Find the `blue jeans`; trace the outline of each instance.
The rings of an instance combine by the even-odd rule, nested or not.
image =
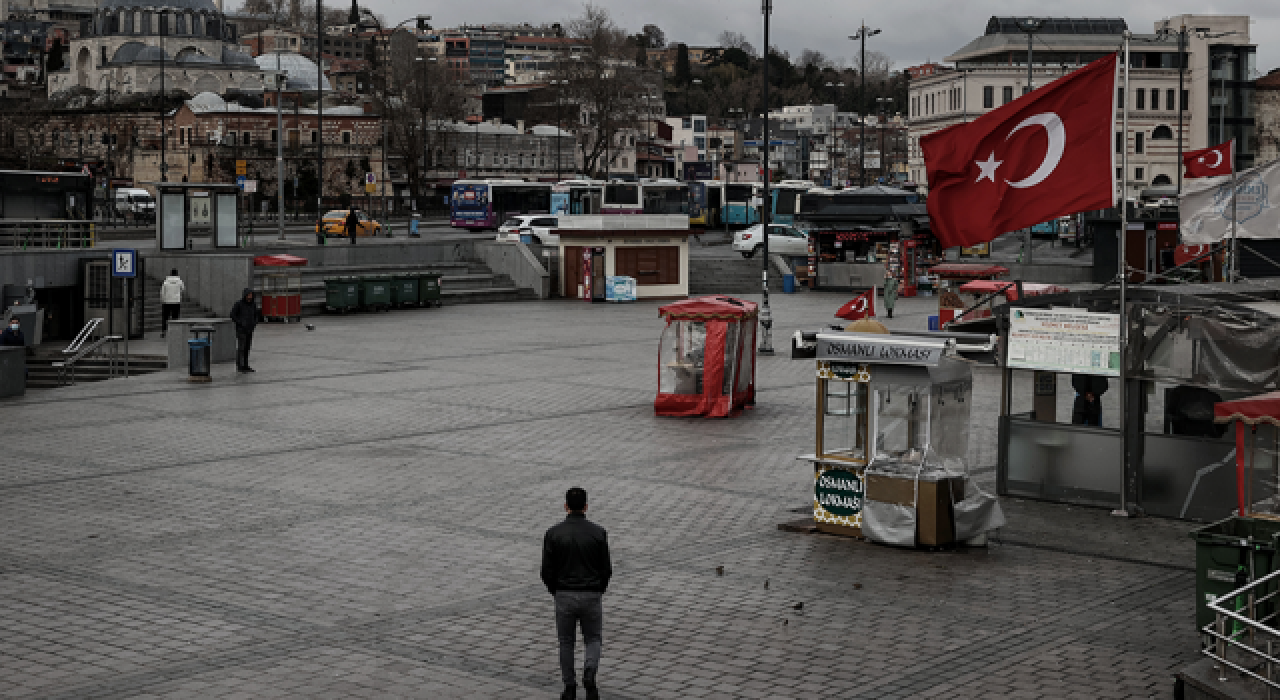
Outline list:
[[[555,594],[556,629],[559,641],[559,654],[562,678],[565,685],[576,685],[574,657],[577,627],[581,626],[585,648],[584,670],[598,669],[601,652],[602,638],[602,594],[597,592],[579,591],[560,591]]]

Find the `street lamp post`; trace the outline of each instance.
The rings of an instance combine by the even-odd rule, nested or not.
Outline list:
[[[283,221],[284,207],[284,171],[283,142],[284,136],[282,110],[282,89],[285,75],[281,69],[281,49],[276,49],[275,54],[277,61],[276,83],[277,121],[276,139],[277,143],[277,206],[278,240],[282,241],[286,240]]]
[[[878,35],[882,30],[867,27],[864,21],[855,34],[848,38],[861,42],[860,65],[859,69],[861,84],[859,98],[860,138],[859,148],[860,164],[860,187],[866,187],[865,158],[865,129],[866,107],[866,68],[865,51],[866,39],[870,36]]]
[[[569,81],[564,79],[554,79],[549,81],[551,85],[556,86],[556,99],[557,113],[555,141],[556,145],[556,177],[559,182],[562,178],[562,158],[561,154],[562,124],[561,106],[562,100],[563,86],[569,84]]]
[[[165,87],[165,74],[166,70],[164,40],[167,30],[169,17],[167,13],[161,13],[158,17],[161,59],[160,84],[161,135],[161,148],[162,154],[160,170],[161,170],[161,182],[167,182],[167,172],[168,168],[167,157],[167,137]]]
[[[425,182],[428,163],[429,144],[428,139],[428,108],[429,100],[428,95],[429,81],[428,64],[439,60],[434,56],[425,58],[420,56],[415,59],[422,65],[422,127],[423,149],[423,175],[424,185],[421,194],[425,205],[426,199]]]
[[[769,157],[769,76],[768,68],[770,46],[769,39],[769,22],[772,11],[773,0],[762,0],[764,61],[762,69],[763,77],[763,140],[762,157],[763,163],[761,219],[763,236],[762,285],[762,299],[760,321],[762,331],[758,353],[771,356],[774,352],[771,334],[773,322],[769,301],[768,273],[769,269],[769,239],[770,207],[764,204],[769,201],[769,182],[770,178]]]
[[[876,97],[878,117],[877,128],[879,135],[879,144],[880,170],[887,184],[890,174],[886,165],[888,161],[886,157],[886,150],[884,144],[885,115],[886,117],[885,106],[886,102],[891,105],[895,102],[894,98]]]
[[[1037,18],[1023,18],[1016,21],[1019,29],[1026,33],[1027,39],[1027,81],[1024,94],[1029,94],[1034,90],[1033,76],[1033,45],[1034,33],[1040,30],[1044,24],[1044,20]],[[1026,264],[1031,264],[1033,260],[1033,252],[1034,240],[1032,234],[1032,229],[1028,227],[1025,234],[1026,238],[1024,243],[1025,255],[1021,261]]]

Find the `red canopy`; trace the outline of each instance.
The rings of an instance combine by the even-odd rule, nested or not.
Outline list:
[[[254,266],[306,266],[308,261],[304,258],[287,254],[277,254],[273,255],[268,255],[258,256],[254,258]]]
[[[1233,420],[1239,420],[1246,424],[1253,425],[1264,423],[1269,423],[1280,426],[1280,392],[1272,392],[1237,400],[1220,402],[1214,405],[1215,422],[1227,423]]]
[[[1014,282],[993,280],[975,280],[966,283],[958,289],[964,293],[981,294],[1002,293],[1010,302],[1018,299],[1017,286]],[[1069,290],[1065,287],[1057,285],[1042,283],[1023,283],[1022,288],[1027,297],[1051,294],[1067,293]]]
[[[708,320],[713,319],[732,320],[755,316],[757,312],[757,303],[725,296],[705,296],[672,303],[659,308],[660,315],[668,320]]]
[[[1212,262],[1209,254],[1212,246],[1205,244],[1183,244],[1178,246],[1174,250],[1174,264],[1180,266],[1201,257],[1200,263]]]
[[[1009,272],[1009,268],[987,263],[941,263],[930,268],[930,273],[936,275],[942,279],[983,279],[1006,276]]]

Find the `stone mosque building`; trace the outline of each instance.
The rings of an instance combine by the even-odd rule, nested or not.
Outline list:
[[[264,75],[256,61],[237,44],[235,30],[214,0],[102,0],[92,18],[83,22],[79,38],[72,40],[62,69],[48,75],[49,95],[76,86],[122,94],[160,92],[162,65],[165,91],[181,90],[191,95],[207,92],[223,95],[263,92]]]

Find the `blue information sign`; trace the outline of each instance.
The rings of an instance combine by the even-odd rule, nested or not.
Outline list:
[[[112,252],[112,276],[132,278],[137,276],[136,270],[137,254],[136,250],[128,249],[114,249]]]

